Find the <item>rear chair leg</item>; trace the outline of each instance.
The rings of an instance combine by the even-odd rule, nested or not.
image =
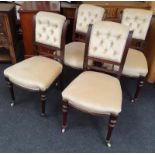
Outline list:
[[[66,101],[62,101],[62,133],[64,133],[67,126],[67,122],[68,110],[69,106],[67,102]]]
[[[7,84],[10,92],[11,98],[11,107],[13,107],[15,103],[15,99],[13,87],[12,81],[11,83],[10,80],[6,79],[7,80]]]
[[[46,92],[41,92],[41,116],[45,116],[46,115],[45,110],[45,106],[47,98],[46,97]]]
[[[107,136],[106,139],[106,145],[109,147],[111,147],[111,140],[112,132],[117,122],[117,117],[119,116],[111,115],[110,116],[109,123]]]
[[[138,81],[137,82],[136,92],[135,92],[134,96],[131,101],[133,103],[136,101],[139,95],[140,91],[144,84],[144,77],[139,77]]]

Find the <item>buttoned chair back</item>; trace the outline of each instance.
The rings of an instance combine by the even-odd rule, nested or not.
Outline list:
[[[101,68],[97,66],[89,65],[88,60],[94,60],[101,63],[107,63],[115,65],[119,67],[119,69],[118,70],[114,70],[113,66],[110,71],[104,68],[102,68],[103,71],[108,72],[115,73],[113,74],[119,75],[121,74],[124,63],[128,50],[131,39],[131,37],[132,33],[129,33],[129,28],[126,26],[118,23],[107,21],[100,21],[93,25],[90,25],[89,30],[89,34],[87,38],[87,44],[85,54],[84,68],[87,69],[98,69],[100,70]],[[91,30],[91,34],[90,33]]]
[[[135,9],[127,8],[123,10],[122,20],[121,23],[125,25],[129,26],[130,30],[134,31],[133,32],[133,38],[136,39],[145,40],[150,24],[153,13],[151,10],[137,9]]]
[[[64,39],[66,34],[65,34],[68,21],[66,21],[66,17],[65,16],[50,12],[39,11],[41,12],[37,13],[35,17],[34,18],[34,45],[46,47],[47,47],[51,50],[49,50],[45,52],[43,50],[39,50],[39,52],[38,53],[43,55],[46,56],[47,56],[62,60],[64,55],[63,53],[64,51],[65,41]],[[58,51],[57,53],[56,50],[62,51],[60,53],[60,55],[57,55]]]
[[[89,24],[93,24],[98,21],[102,21],[100,20],[104,19],[105,15],[105,9],[101,7],[96,6],[88,4],[81,4],[77,10],[76,11],[76,15],[74,25],[73,40],[76,40],[81,41],[81,38],[85,38],[86,32],[87,34]],[[78,36],[78,37],[76,36],[77,34]]]

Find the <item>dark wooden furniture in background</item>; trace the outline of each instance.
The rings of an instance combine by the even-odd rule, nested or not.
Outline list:
[[[15,47],[17,42],[17,35],[16,22],[16,18],[15,5],[13,4],[5,4],[1,3],[0,6],[0,62],[9,61],[11,60],[13,64],[16,63]],[[4,53],[4,48],[8,50],[7,52],[5,51]]]
[[[46,11],[55,12],[59,13],[60,11],[60,2],[56,2],[44,1],[37,2],[33,1],[35,2],[24,2],[19,11],[20,15],[21,25],[23,35],[23,39],[25,50],[24,58],[28,58],[32,56],[36,54],[33,51],[33,37],[32,39],[33,30],[32,26],[33,16],[39,11]]]

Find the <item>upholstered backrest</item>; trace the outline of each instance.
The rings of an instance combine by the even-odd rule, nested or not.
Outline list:
[[[138,9],[126,8],[128,9],[124,9],[123,12],[122,19],[121,23],[125,25],[129,26],[130,30],[131,30],[135,31],[133,33],[133,38],[138,39],[145,40],[146,36],[151,20],[153,13],[151,10]]]
[[[78,9],[77,21],[76,22],[76,27],[75,31],[78,32],[87,33],[88,28],[89,24],[93,24],[98,21],[101,21],[105,12],[105,9],[100,7],[88,4],[81,4]]]
[[[61,44],[61,38],[63,26],[66,19],[66,17],[55,13],[49,12],[48,12],[41,11],[36,14],[35,31],[35,42],[41,43],[47,45],[49,45],[55,47],[60,48]]]
[[[91,32],[89,45],[88,50],[88,56],[94,57],[106,60],[108,60],[120,63],[122,59],[123,54],[126,44],[128,37],[129,32],[129,28],[126,26],[118,23],[107,21],[101,21],[96,23],[92,26],[92,30]]]

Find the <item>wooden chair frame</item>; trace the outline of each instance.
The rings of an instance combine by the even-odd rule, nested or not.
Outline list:
[[[84,61],[84,70],[95,70],[101,72],[109,73],[115,76],[119,79],[121,75],[122,70],[124,65],[128,50],[129,47],[132,39],[132,30],[129,34],[128,37],[124,51],[122,59],[120,63],[117,63],[113,61],[106,60],[93,57],[88,56],[88,50],[90,37],[91,33],[92,26],[90,23],[88,30],[88,32],[86,38],[85,56]],[[117,122],[118,115],[110,114],[109,122],[108,131],[106,138],[106,145],[109,147],[111,147],[111,142],[112,132]],[[77,109],[78,108],[76,107],[75,107],[69,103],[70,102],[66,100],[62,100],[62,133],[64,133],[67,126],[67,117],[68,113],[69,105]],[[120,69],[116,72],[113,70],[110,71],[102,68],[99,66],[90,66],[88,63],[88,59],[91,59],[98,62],[103,63],[105,62],[108,63],[115,65],[117,65],[116,64],[120,66]],[[88,111],[83,111],[85,110],[78,109],[79,110],[83,112],[89,113]],[[100,114],[91,113],[93,115],[98,115]],[[101,66],[103,66],[102,64]],[[106,115],[105,113],[104,115]]]
[[[134,103],[135,103],[138,98],[139,97],[141,88],[143,87],[146,80],[147,74],[144,78],[144,76],[140,76],[137,81],[136,92],[135,90],[134,96],[131,98],[131,102]],[[131,48],[138,50],[142,52],[144,52],[145,44],[148,33],[147,31],[147,36],[146,34],[145,40],[132,38]],[[118,22],[121,23],[123,14],[123,10],[122,9],[118,15]],[[148,31],[149,31],[150,27],[151,24],[152,26],[153,20],[151,19]],[[126,76],[128,75],[123,75]]]
[[[66,39],[66,33],[67,27],[69,23],[69,22],[67,19],[64,23],[62,31],[61,40],[61,44],[60,48],[52,47],[54,46],[46,45],[42,44],[35,41],[35,15],[33,18],[33,31],[34,29],[33,38],[33,44],[34,52],[38,55],[42,55],[46,57],[52,58],[58,61],[63,65],[64,55],[64,51]],[[15,85],[24,89],[35,92],[39,92],[41,100],[41,116],[45,116],[46,115],[45,112],[46,95],[46,91],[28,89],[24,87],[17,85],[12,82],[7,78],[6,78],[8,86],[11,96],[11,106],[14,106],[15,102],[15,98],[14,94],[13,85]],[[53,85],[55,85],[58,80],[60,85],[61,85],[61,73],[60,76],[52,83],[50,87]],[[48,48],[48,53],[46,52],[40,51],[39,47]],[[60,52],[60,56],[58,56],[56,52],[53,51],[59,50]],[[47,49],[46,50],[47,52]]]

